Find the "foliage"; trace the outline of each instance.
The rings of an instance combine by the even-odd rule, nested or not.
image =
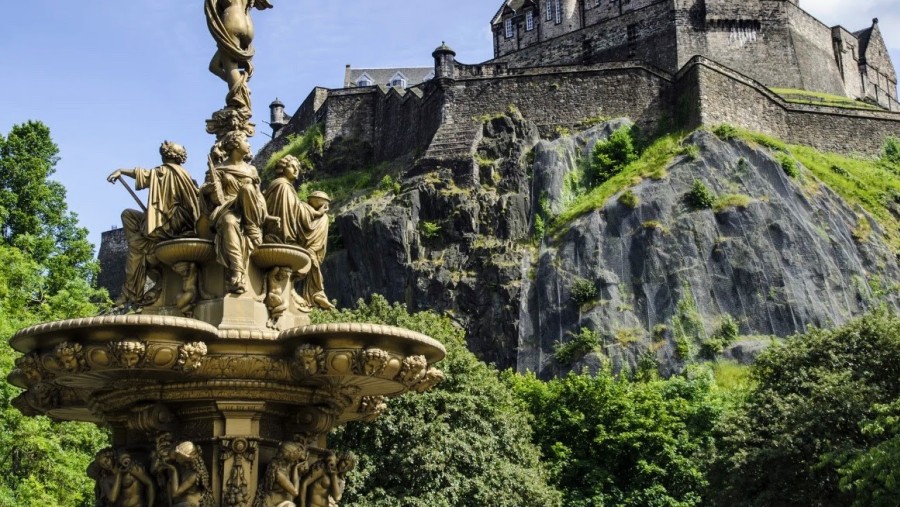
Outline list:
[[[799,170],[797,166],[796,161],[789,155],[782,153],[777,154],[777,158],[782,168],[786,175],[792,178],[797,178],[799,175]]]
[[[619,203],[628,208],[633,209],[637,207],[639,203],[639,199],[634,193],[631,189],[627,189],[619,196],[618,201]]]
[[[0,233],[4,244],[14,246],[22,250],[47,270],[44,285],[36,290],[34,299],[39,300],[63,289],[75,280],[90,282],[99,269],[93,257],[93,248],[87,239],[87,230],[78,226],[76,215],[69,210],[65,202],[66,191],[62,184],[48,179],[55,173],[58,149],[50,136],[49,128],[39,122],[28,122],[13,126],[5,138],[0,134]]]
[[[814,329],[803,335],[792,338],[783,346],[771,348],[759,357],[752,374],[753,386],[744,404],[717,428],[719,452],[710,490],[720,505],[827,505],[831,506],[866,505],[892,485],[878,482],[896,469],[896,462],[879,461],[880,453],[891,448],[894,433],[876,430],[882,421],[889,423],[890,415],[876,407],[896,402],[900,393],[900,318],[878,311],[833,330]]]
[[[725,314],[718,329],[709,337],[702,342],[701,351],[702,355],[708,359],[712,359],[723,351],[728,346],[735,342],[738,336],[739,328],[737,321],[729,314]]]
[[[295,134],[291,134],[287,139],[287,144],[280,150],[274,153],[269,159],[264,167],[262,177],[264,181],[270,181],[273,177],[273,173],[276,163],[288,155],[293,155],[301,162],[301,171],[307,171],[313,168],[322,157],[324,153],[324,126],[321,124],[316,124],[299,135]]]
[[[722,124],[713,128],[713,133],[721,140],[725,141],[733,139],[738,136],[738,130],[733,126],[729,124]]]
[[[557,342],[554,346],[554,360],[561,365],[570,365],[596,349],[600,346],[601,338],[599,333],[583,326],[578,334],[573,334],[571,339],[563,343]]]
[[[680,133],[663,136],[652,143],[643,151],[638,159],[628,165],[608,180],[584,194],[578,196],[556,217],[550,230],[551,234],[557,235],[566,230],[569,223],[583,215],[603,207],[611,197],[615,195],[631,184],[635,177],[652,177],[663,174],[665,169],[681,150],[681,142],[685,136]]]
[[[314,191],[322,191],[328,194],[332,201],[332,205],[346,201],[357,192],[372,188],[377,180],[375,170],[371,169],[362,169],[364,170],[349,171],[333,177],[320,178],[307,182],[301,184],[298,190],[298,196],[304,200]]]
[[[868,421],[860,425],[863,436],[880,441],[868,449],[854,455],[841,465],[838,471],[841,476],[839,486],[841,490],[852,495],[854,507],[886,507],[895,506],[900,495],[900,399],[891,403],[874,407],[876,417],[874,421]]]
[[[695,179],[690,190],[686,196],[687,203],[695,209],[708,209],[713,207],[716,197],[702,181],[698,179]]]
[[[706,336],[703,320],[689,285],[685,284],[682,289],[682,295],[676,306],[676,312],[672,319],[673,335],[675,339],[676,351],[680,359],[687,360],[692,357],[692,343],[701,343],[705,340]]]
[[[425,238],[432,239],[439,237],[441,229],[441,226],[435,222],[427,221],[420,221],[418,227],[421,233]]]
[[[704,456],[712,450],[711,429],[719,417],[720,405],[712,395],[708,374],[693,379],[677,378],[658,380],[651,373],[644,382],[631,382],[624,378],[616,379],[609,369],[602,369],[595,377],[585,374],[572,374],[543,383],[533,375],[507,374],[506,378],[534,418],[535,437],[550,468],[552,483],[565,493],[565,506],[582,507],[606,505],[627,506],[693,506],[701,504],[701,494],[706,486]]]
[[[581,306],[589,303],[595,300],[599,296],[599,291],[595,282],[591,280],[578,277],[574,280],[571,289],[570,296],[572,300],[576,305]]]
[[[546,224],[552,220],[553,214],[548,195],[544,192],[541,196],[538,202],[538,209],[534,219],[534,239],[538,241],[542,240],[546,233]]]
[[[882,154],[882,161],[886,164],[893,165],[896,169],[900,169],[900,139],[892,136],[886,139]]]
[[[334,433],[329,439],[329,447],[352,450],[360,457],[358,467],[349,479],[342,504],[348,507],[398,507],[484,505],[502,507],[560,505],[560,496],[547,482],[538,460],[538,450],[531,442],[531,425],[507,386],[500,381],[496,370],[482,363],[466,349],[462,331],[447,318],[428,312],[409,314],[403,306],[391,304],[376,294],[368,304],[360,302],[357,309],[334,312],[313,312],[313,322],[368,322],[398,326],[425,333],[441,341],[447,349],[447,356],[439,365],[447,378],[429,393],[405,396],[391,401],[389,410],[374,423],[352,423]]]
[[[612,133],[608,139],[597,141],[592,151],[591,160],[586,175],[591,185],[595,186],[603,183],[619,172],[625,167],[635,161],[638,157],[635,147],[631,127],[621,127]]]
[[[742,194],[723,194],[713,202],[713,208],[716,213],[720,213],[734,208],[739,209],[743,209],[749,206],[753,201],[752,197]]]

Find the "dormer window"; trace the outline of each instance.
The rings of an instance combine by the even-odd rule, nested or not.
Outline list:
[[[407,79],[402,73],[398,72],[393,76],[389,82],[389,86],[393,87],[406,88],[407,86]]]
[[[509,18],[505,20],[505,34],[506,38],[511,38],[513,35],[513,22],[512,18]]]
[[[366,87],[371,86],[375,83],[374,82],[368,74],[364,74],[358,78],[355,84],[359,87]]]
[[[434,80],[435,75],[434,71],[430,71],[423,79],[423,82],[432,80],[433,78]]]
[[[534,29],[534,12],[529,10],[526,14],[526,31],[530,31]]]

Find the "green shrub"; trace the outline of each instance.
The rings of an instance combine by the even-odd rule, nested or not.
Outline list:
[[[587,177],[592,186],[600,185],[621,171],[624,167],[638,159],[638,155],[634,145],[634,140],[631,128],[623,127],[612,133],[608,139],[596,142],[591,157],[591,161],[588,166]]]
[[[888,137],[885,142],[885,144],[882,157],[885,162],[896,166],[900,166],[900,139],[893,137]]]
[[[533,227],[534,231],[533,232],[535,241],[539,242],[545,237],[546,233],[546,225],[544,220],[541,215],[537,215],[534,220]]]
[[[390,175],[387,174],[383,176],[378,185],[379,190],[387,193],[392,192],[396,194],[399,194],[401,190],[401,186],[400,182],[395,179]]]
[[[601,341],[599,333],[583,326],[578,334],[571,334],[572,338],[568,341],[561,343],[557,342],[554,346],[554,360],[561,365],[570,365],[595,349],[600,345]]]
[[[633,192],[631,189],[628,189],[619,196],[618,201],[621,204],[629,208],[633,209],[637,207],[639,203],[639,199]]]
[[[725,314],[719,327],[710,337],[703,341],[701,348],[701,354],[708,359],[712,359],[723,351],[727,347],[735,342],[739,333],[739,327],[737,321],[729,314]]]
[[[573,283],[570,296],[572,300],[576,305],[581,306],[596,300],[599,294],[599,291],[594,281],[582,278],[576,278]]]
[[[730,140],[738,137],[739,133],[737,129],[733,126],[729,124],[722,124],[717,126],[713,129],[713,133],[722,140]]]
[[[732,208],[741,209],[747,208],[753,200],[751,197],[743,194],[725,194],[716,199],[713,205],[714,210],[718,213]]]
[[[441,227],[440,225],[434,222],[428,221],[419,221],[419,230],[422,235],[428,239],[432,239],[436,238],[440,235]]]
[[[795,178],[799,176],[799,170],[797,166],[796,162],[790,155],[782,153],[777,154],[777,158],[782,168],[786,175],[792,178]]]
[[[686,198],[689,205],[696,209],[708,209],[713,207],[715,200],[715,196],[701,180],[695,178],[691,190],[687,193]]]
[[[700,152],[701,154],[700,148],[696,145],[691,144],[684,147],[683,151],[684,151],[685,156],[692,160],[696,160],[700,158]]]
[[[287,139],[287,144],[280,150],[272,155],[263,169],[262,179],[270,182],[276,163],[287,155],[293,155],[300,161],[302,170],[307,171],[311,169],[322,157],[324,153],[324,128],[322,124],[316,124],[299,135],[295,134],[291,134]]]

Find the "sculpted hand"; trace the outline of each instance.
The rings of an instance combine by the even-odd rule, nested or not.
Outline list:
[[[122,171],[120,170],[116,170],[107,177],[107,181],[114,184],[122,175]]]

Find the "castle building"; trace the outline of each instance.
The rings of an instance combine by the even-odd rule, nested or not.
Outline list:
[[[671,73],[678,72],[694,55],[701,55],[748,76],[771,88],[809,90],[865,100],[890,110],[900,110],[897,100],[897,78],[876,18],[869,28],[852,32],[841,26],[829,27],[802,9],[798,0],[505,0],[491,22],[494,40],[494,62],[503,62],[516,67],[567,65],[639,60]]]

